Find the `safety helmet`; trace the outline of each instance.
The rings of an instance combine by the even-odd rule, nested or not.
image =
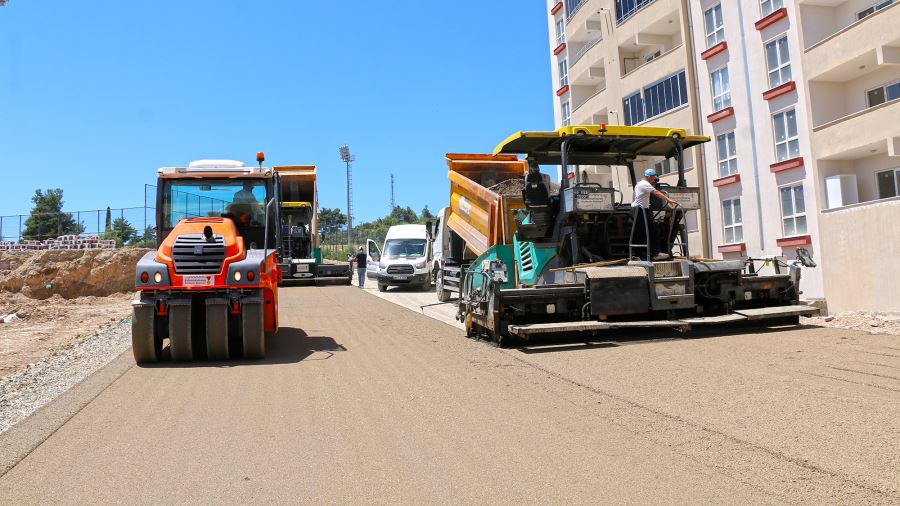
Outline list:
[[[644,171],[644,176],[647,177],[657,177],[657,173],[655,169],[653,168],[649,168]]]

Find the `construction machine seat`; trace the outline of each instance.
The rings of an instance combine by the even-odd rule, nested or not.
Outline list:
[[[541,207],[546,207],[550,206],[551,201],[548,187],[540,173],[530,173],[526,178],[526,184],[522,192],[525,205],[530,208]]]

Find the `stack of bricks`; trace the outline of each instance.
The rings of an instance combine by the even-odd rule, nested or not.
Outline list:
[[[115,240],[103,240],[95,235],[86,236],[82,237],[77,235],[65,235],[52,239],[48,239],[43,241],[31,240],[24,240],[19,243],[12,241],[0,241],[0,251],[21,251],[44,250],[78,250],[101,249],[116,248]]]

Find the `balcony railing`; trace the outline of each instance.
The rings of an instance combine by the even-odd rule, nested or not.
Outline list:
[[[566,22],[567,24],[572,20],[575,15],[589,0],[570,0],[566,2],[566,7],[567,13]]]
[[[602,32],[598,32],[598,34],[591,39],[570,58],[570,65],[574,65],[578,61],[592,48],[596,45],[603,40]]]
[[[606,87],[604,85],[604,87],[590,96],[581,103],[573,108],[573,113],[576,112],[585,105],[587,104],[596,97],[606,91]]]

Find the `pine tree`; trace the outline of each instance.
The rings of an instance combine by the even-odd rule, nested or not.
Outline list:
[[[34,205],[29,216],[25,222],[25,228],[22,234],[23,238],[40,240],[57,237],[61,235],[79,234],[85,231],[82,223],[76,223],[71,214],[62,212],[63,202],[63,190],[58,188],[44,191],[37,189],[32,199]]]

